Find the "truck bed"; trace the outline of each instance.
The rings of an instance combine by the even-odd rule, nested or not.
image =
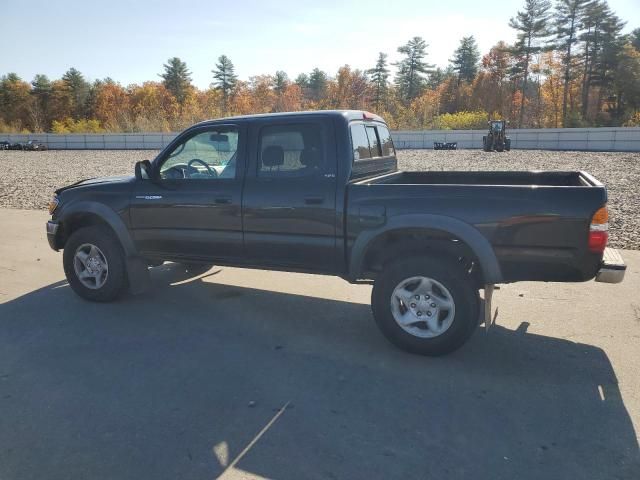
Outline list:
[[[457,171],[423,172],[405,172],[401,171],[366,181],[362,183],[377,183],[401,185],[484,185],[507,186],[564,186],[573,187],[602,185],[598,181],[585,172],[541,171],[477,171],[473,172]]]
[[[375,222],[386,224],[394,218],[421,215],[427,215],[424,220],[415,222],[416,226],[430,228],[428,218],[443,217],[466,223],[484,236],[492,246],[500,265],[504,282],[528,280],[557,281],[582,281],[593,278],[601,262],[601,255],[590,253],[587,243],[590,221],[594,212],[606,204],[607,196],[605,186],[586,172],[509,172],[497,171],[475,172],[453,171],[431,172],[409,172],[398,171],[353,182],[348,185],[347,200],[348,220],[359,219],[347,222],[347,250],[351,245],[351,241]]]

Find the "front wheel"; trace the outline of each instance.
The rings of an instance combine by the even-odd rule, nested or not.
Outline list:
[[[372,309],[376,323],[388,340],[400,348],[411,353],[433,356],[445,355],[461,347],[473,333],[478,323],[479,297],[472,280],[459,263],[432,257],[415,257],[394,262],[387,266],[376,280],[372,293]]]
[[[491,152],[493,149],[492,138],[490,137],[485,137],[487,136],[483,137],[483,148],[485,152]]]
[[[122,294],[127,284],[126,270],[124,256],[120,243],[111,230],[105,227],[97,226],[83,227],[72,233],[65,245],[63,255],[63,263],[65,274],[71,288],[81,297],[91,301],[104,302],[112,301]]]

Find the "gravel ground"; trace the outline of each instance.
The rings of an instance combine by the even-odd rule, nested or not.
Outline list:
[[[586,170],[608,186],[611,217],[611,245],[619,248],[640,249],[640,153],[553,152],[549,151],[512,151],[508,153],[486,153],[476,150],[441,151],[425,150],[404,150],[399,152],[400,169],[409,170]],[[58,151],[36,152],[0,151],[0,164],[4,172],[0,179],[0,207],[31,209],[42,209],[46,207],[53,190],[61,186],[89,177],[132,174],[134,163],[139,160],[154,158],[156,151]]]

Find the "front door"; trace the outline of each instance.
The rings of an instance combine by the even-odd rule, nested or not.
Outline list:
[[[337,269],[336,237],[336,151],[328,148],[333,126],[329,120],[318,117],[302,120],[257,122],[252,125],[251,134],[254,139],[249,170],[246,177],[243,198],[243,215],[246,253],[249,258],[258,264],[277,267],[291,267],[312,271],[333,272]]]
[[[160,173],[158,181],[140,180],[136,182],[132,198],[131,217],[134,239],[141,254],[157,258],[176,259],[186,258],[211,260],[241,257],[243,248],[241,205],[241,196],[245,138],[243,127],[236,125],[201,126],[185,133],[175,145],[154,162],[154,167]]]

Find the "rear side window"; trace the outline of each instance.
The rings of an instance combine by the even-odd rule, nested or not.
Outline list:
[[[353,124],[351,127],[351,131],[353,154],[354,161],[371,158],[371,152],[369,146],[369,142],[368,138],[367,133],[363,124]]]
[[[386,126],[378,126],[378,134],[381,146],[382,152],[382,156],[386,157],[395,155],[395,151],[394,147],[389,130]]]
[[[350,126],[353,151],[353,157],[355,161],[373,158],[395,156],[395,152],[389,131],[386,126],[380,125],[353,124]]]
[[[324,156],[321,126],[316,124],[294,124],[290,125],[267,126],[261,130],[259,144],[258,177],[297,177],[314,175],[324,170]]]
[[[366,130],[368,138],[370,152],[372,157],[381,157],[380,143],[378,140],[375,126],[366,126]]]

